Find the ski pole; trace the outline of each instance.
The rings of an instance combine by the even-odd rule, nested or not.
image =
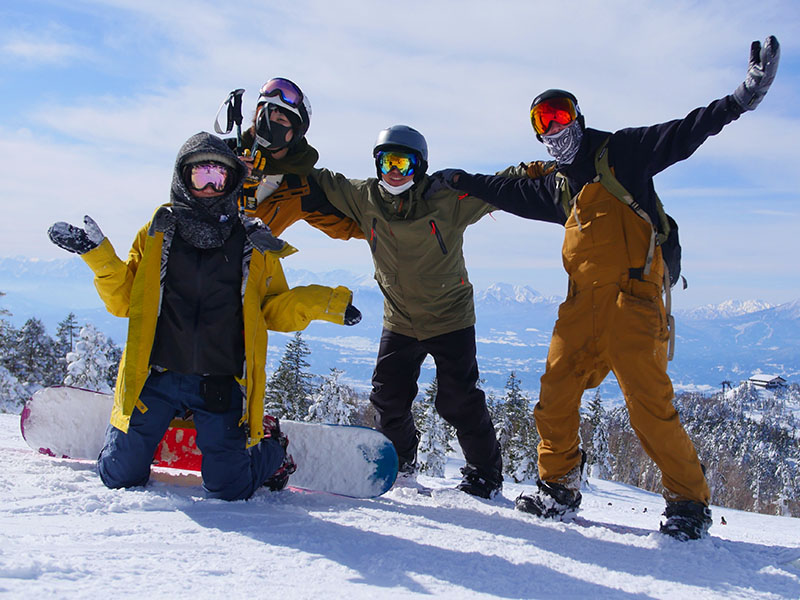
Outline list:
[[[242,96],[246,90],[239,88],[230,92],[219,108],[214,123],[214,129],[217,134],[226,134],[230,133],[235,123],[236,126],[237,150],[237,154],[242,155],[242,141],[241,124],[243,119],[242,110]],[[226,114],[226,125],[224,129],[220,126],[219,120],[224,107]]]

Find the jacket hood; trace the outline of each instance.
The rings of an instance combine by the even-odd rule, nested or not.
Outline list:
[[[183,144],[178,153],[175,164],[171,189],[171,198],[173,204],[186,206],[192,208],[210,209],[215,216],[221,214],[229,214],[231,205],[235,208],[240,195],[245,174],[245,167],[238,159],[236,155],[221,138],[205,132],[201,132],[192,136]],[[214,160],[230,166],[233,170],[235,179],[226,195],[213,199],[213,204],[209,206],[202,203],[190,193],[183,179],[183,167],[194,162],[202,162],[208,160]]]

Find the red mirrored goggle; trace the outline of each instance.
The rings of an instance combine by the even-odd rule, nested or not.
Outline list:
[[[534,106],[531,110],[530,116],[533,127],[537,134],[544,135],[547,131],[553,121],[562,125],[568,125],[578,117],[578,111],[576,105],[570,98],[563,97],[561,98],[553,98],[545,100]]]
[[[258,104],[265,102],[267,98],[275,96],[280,96],[281,100],[288,105],[295,108],[299,108],[303,102],[303,93],[294,83],[289,80],[282,78],[273,78],[265,83],[260,90],[260,94]]]
[[[215,192],[220,192],[224,191],[228,182],[229,172],[228,167],[223,164],[212,162],[194,164],[187,167],[186,180],[187,185],[191,188],[198,191],[203,190],[210,185]]]

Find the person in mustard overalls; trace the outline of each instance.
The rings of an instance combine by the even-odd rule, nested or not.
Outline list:
[[[569,277],[568,295],[559,308],[534,416],[541,439],[539,446],[539,476],[535,492],[518,496],[515,508],[546,518],[561,518],[579,508],[583,458],[579,436],[581,394],[587,389],[598,386],[612,370],[623,391],[632,426],[646,452],[660,468],[667,505],[660,531],[679,540],[704,538],[711,524],[710,493],[699,459],[673,405],[673,388],[667,373],[668,328],[662,294],[664,287],[664,264],[660,245],[652,248],[653,224],[660,222],[652,177],[678,161],[688,158],[707,138],[758,105],[774,79],[779,60],[779,43],[772,35],[762,44],[753,42],[746,79],[733,93],[689,113],[685,118],[648,127],[628,128],[612,133],[586,128],[576,97],[567,91],[550,89],[533,99],[530,115],[536,135],[556,162],[556,171],[535,179],[472,175],[450,168],[432,176],[445,186],[477,196],[497,207],[523,217],[564,224],[563,263]],[[608,190],[598,176],[596,160],[605,151],[613,173],[639,206],[629,206]],[[568,186],[567,206],[560,201],[559,184],[565,180]],[[647,219],[634,209],[643,209]]]

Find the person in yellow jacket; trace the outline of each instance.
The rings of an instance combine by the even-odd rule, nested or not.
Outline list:
[[[361,314],[350,304],[351,292],[343,287],[333,289],[321,286],[288,287],[279,260],[297,250],[273,236],[261,220],[240,214],[237,205],[247,168],[221,138],[200,132],[189,139],[179,151],[172,180],[170,202],[158,208],[150,222],[138,232],[126,262],[120,259],[93,219],[84,217],[85,229],[58,221],[48,231],[49,237],[57,246],[80,255],[95,274],[95,285],[109,312],[129,319],[127,340],[119,369],[111,420],[98,462],[99,476],[111,488],[142,486],[148,481],[153,453],[172,419],[187,410],[193,411],[202,463],[203,487],[208,497],[229,500],[247,499],[261,486],[282,490],[294,466],[276,420],[263,414],[267,330],[292,331],[304,329],[313,318],[346,325],[358,322]]]
[[[364,234],[356,222],[343,214],[314,189],[315,182],[308,177],[319,157],[318,152],[306,140],[312,111],[309,99],[296,84],[287,79],[278,77],[268,80],[260,90],[252,125],[242,136],[241,144],[247,153],[242,158],[251,170],[244,183],[241,205],[248,215],[258,217],[269,226],[274,235],[279,236],[291,225],[302,220],[334,239],[364,238]],[[235,137],[227,140],[233,146]]]

